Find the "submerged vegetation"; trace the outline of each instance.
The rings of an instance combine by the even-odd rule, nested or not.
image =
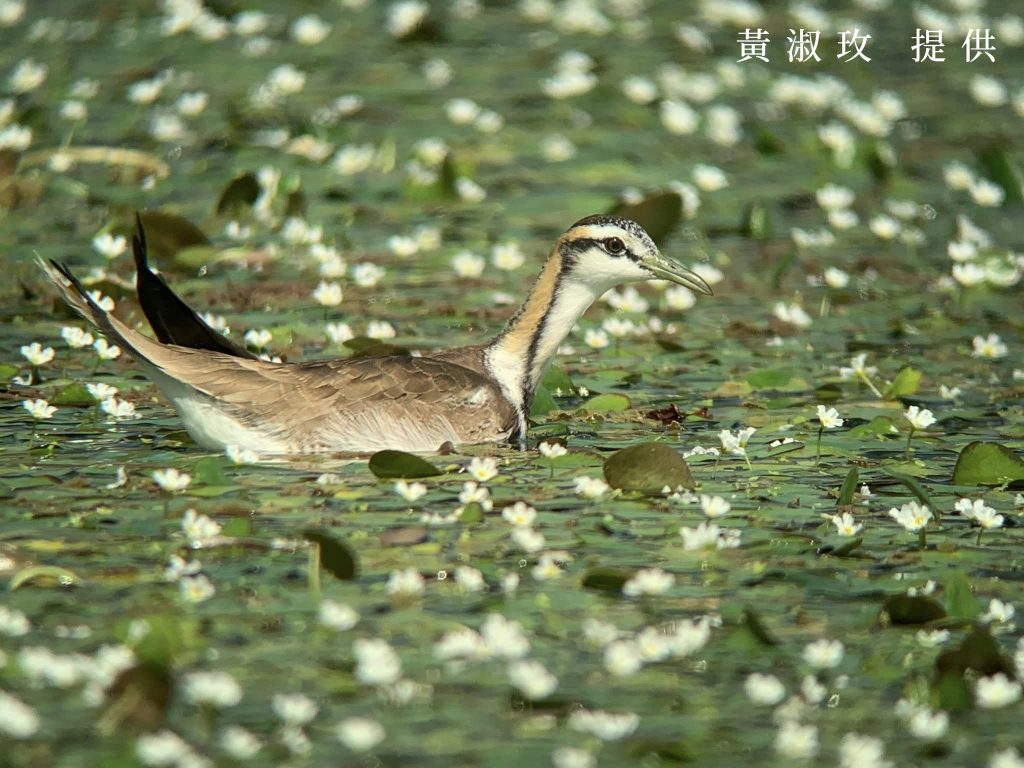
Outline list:
[[[1024,765],[1020,728],[1024,646],[1015,618],[1022,570],[1024,396],[1020,139],[1024,122],[1024,20],[1010,0],[791,2],[614,0],[243,2],[80,3],[73,6],[0,0],[0,250],[3,333],[0,343],[0,765],[401,765],[431,766],[596,765]],[[476,445],[429,457],[394,452],[263,464],[242,444],[219,456],[201,453],[133,361],[70,314],[45,287],[34,257],[66,259],[125,322],[140,323],[128,245],[136,209],[142,212],[155,266],[210,323],[255,354],[286,360],[393,353],[480,341],[500,328],[555,237],[583,215],[611,211],[640,220],[666,253],[696,269],[717,293],[700,301],[682,286],[646,285],[612,291],[582,319],[537,393],[528,450]],[[916,30],[943,31],[946,60],[913,62]],[[788,60],[790,30],[819,30],[818,60]],[[867,61],[836,59],[843,30],[869,34]],[[964,55],[971,30],[992,32],[994,57]],[[769,31],[765,57],[738,61],[755,28]]]

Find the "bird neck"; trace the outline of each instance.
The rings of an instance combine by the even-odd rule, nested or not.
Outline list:
[[[525,432],[525,420],[535,392],[551,359],[578,319],[601,293],[571,275],[557,243],[524,303],[511,318],[501,332],[486,348],[486,361],[489,372],[500,384],[505,394],[519,409]]]

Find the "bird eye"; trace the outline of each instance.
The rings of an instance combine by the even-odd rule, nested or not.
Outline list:
[[[607,252],[613,255],[621,255],[625,250],[625,245],[621,239],[616,237],[605,239],[604,244]]]

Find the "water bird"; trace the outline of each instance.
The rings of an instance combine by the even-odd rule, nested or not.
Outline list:
[[[575,222],[555,243],[527,298],[494,339],[483,344],[425,351],[421,354],[279,363],[261,360],[212,328],[149,268],[144,230],[139,217],[133,241],[138,299],[156,340],[136,331],[98,305],[64,263],[38,261],[66,302],[135,359],[175,409],[198,446],[219,452],[232,445],[264,455],[340,452],[367,453],[387,448],[426,453],[450,445],[525,441],[531,402],[551,359],[580,316],[605,292],[621,283],[664,279],[709,296],[713,291],[698,274],[661,254],[647,232],[635,221],[608,215],[592,215]]]

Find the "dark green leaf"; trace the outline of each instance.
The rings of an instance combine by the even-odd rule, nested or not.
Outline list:
[[[170,263],[175,255],[183,249],[195,246],[208,246],[210,242],[203,232],[188,220],[180,216],[156,210],[148,210],[140,213],[146,236],[146,241],[151,263],[156,262]],[[134,222],[124,229],[129,235],[134,229]]]
[[[610,213],[616,216],[632,219],[641,225],[658,245],[662,245],[666,239],[682,218],[682,199],[677,192],[666,191],[653,193],[636,203],[619,203]]]
[[[985,171],[985,176],[1001,186],[1005,193],[1004,203],[1010,205],[1024,202],[1024,188],[1020,168],[1011,159],[1008,154],[1003,148],[996,146],[990,146],[979,150],[978,159]]]
[[[904,474],[885,469],[886,474],[901,483],[911,491],[922,505],[928,506],[934,515],[937,522],[941,516],[939,510],[919,481],[915,478]]]
[[[151,661],[144,661],[118,674],[107,692],[107,708],[99,719],[98,728],[101,733],[109,734],[117,728],[149,731],[157,729],[163,722],[173,694],[173,679],[168,665]]]
[[[215,211],[218,215],[234,213],[240,209],[249,208],[259,197],[261,190],[257,177],[252,172],[245,172],[235,177],[223,190],[217,202]]]
[[[998,485],[1008,481],[1024,479],[1024,461],[1011,449],[997,443],[976,441],[967,445],[960,454],[955,465],[952,480],[955,485]]]
[[[778,639],[774,637],[765,625],[759,614],[752,607],[746,606],[743,610],[743,615],[744,625],[757,640],[762,644],[768,646],[774,646],[779,644]]]
[[[582,586],[593,590],[620,594],[623,586],[633,575],[632,571],[608,568],[592,568],[585,573],[582,582]]]
[[[889,416],[876,416],[870,422],[854,426],[847,433],[849,436],[858,438],[874,436],[876,437],[889,436],[897,434],[893,432],[894,422]]]
[[[606,481],[614,488],[651,494],[658,493],[666,486],[674,489],[679,486],[689,489],[695,488],[695,484],[686,461],[673,448],[660,443],[644,443],[620,450],[610,456],[604,463],[603,469]]]
[[[403,347],[367,337],[355,337],[347,341],[342,345],[354,352],[353,358],[383,357],[394,356],[409,356],[409,350]]]
[[[940,674],[934,687],[934,693],[938,701],[939,708],[952,712],[960,712],[970,710],[974,704],[974,696],[967,682],[959,672],[947,672]]]
[[[981,613],[981,608],[973,593],[966,575],[961,572],[956,572],[947,582],[944,589],[946,600],[946,608],[949,616],[963,619],[972,620]]]
[[[940,676],[948,673],[952,673],[963,676],[969,669],[983,676],[990,676],[1001,672],[1013,680],[1015,676],[1014,664],[1002,652],[998,643],[992,636],[986,627],[975,625],[974,629],[963,641],[959,647],[942,653],[936,660],[936,669]]]
[[[883,614],[882,625],[890,623],[896,625],[912,625],[923,624],[946,617],[945,611],[938,602],[927,596],[917,595],[899,594],[886,599],[882,609]]]
[[[768,206],[758,201],[754,201],[748,204],[744,210],[740,227],[741,234],[752,239],[766,239],[772,236],[774,229],[771,212]]]
[[[370,457],[368,466],[371,472],[377,477],[383,479],[394,479],[398,478],[409,479],[429,477],[442,474],[441,470],[421,457],[400,451],[392,450],[384,450],[375,453]]]
[[[859,472],[858,467],[854,466],[849,469],[839,493],[838,506],[842,507],[851,505],[858,486],[859,476]]]
[[[305,539],[319,547],[319,562],[322,569],[342,580],[352,580],[358,575],[358,568],[355,553],[343,542],[324,532],[312,529],[308,529],[302,532]]]
[[[406,526],[402,527],[389,529],[383,532],[380,537],[381,545],[387,547],[399,547],[410,546],[424,542],[429,539],[429,529],[423,526]]]
[[[911,395],[917,392],[922,378],[922,371],[907,366],[901,369],[884,393],[885,399],[895,399],[904,396]]]

